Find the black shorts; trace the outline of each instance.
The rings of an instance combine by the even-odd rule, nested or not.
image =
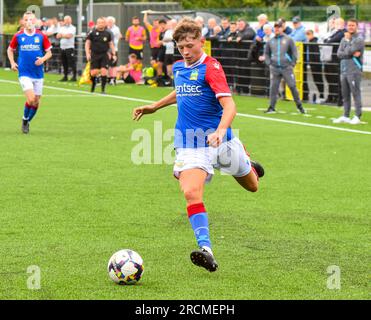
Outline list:
[[[151,60],[153,60],[158,61],[159,53],[161,48],[157,48],[159,47],[155,48],[151,48]]]
[[[158,56],[158,61],[164,63],[165,57],[165,53],[166,49],[164,46],[160,48]]]
[[[143,50],[137,50],[130,47],[129,48],[129,56],[130,54],[134,54],[136,55],[138,59],[143,59]]]
[[[92,54],[91,59],[91,68],[92,70],[97,69],[101,69],[103,68],[108,69],[110,64],[110,61],[107,53],[103,53],[105,54]]]
[[[137,83],[135,81],[130,74],[124,79],[125,84],[126,83]]]
[[[164,63],[166,65],[172,65],[174,62],[174,55],[172,54],[165,54]]]

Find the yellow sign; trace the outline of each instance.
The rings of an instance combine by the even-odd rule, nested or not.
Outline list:
[[[303,43],[297,41],[296,45],[298,54],[298,58],[294,69],[294,74],[296,82],[296,86],[299,93],[299,96],[302,101],[303,98],[303,92],[304,72],[304,63],[303,54],[304,52],[303,47]],[[290,90],[288,86],[286,84],[285,89],[286,100],[293,100],[293,97]]]
[[[211,42],[210,40],[206,40],[204,46],[204,50],[207,55],[211,56]]]

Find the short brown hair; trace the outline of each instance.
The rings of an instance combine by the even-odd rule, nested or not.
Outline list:
[[[352,22],[355,23],[358,27],[358,20],[354,18],[352,18],[348,20],[348,22]]]
[[[174,31],[173,38],[176,42],[182,41],[188,37],[190,37],[194,39],[198,39],[201,38],[202,33],[201,29],[193,19],[189,18],[186,17],[181,20],[176,27]]]

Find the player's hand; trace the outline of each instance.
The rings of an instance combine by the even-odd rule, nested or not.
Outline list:
[[[261,62],[265,61],[265,56],[259,56],[258,60]]]
[[[360,51],[356,51],[353,55],[355,57],[360,57],[361,56],[361,52]]]
[[[38,56],[36,61],[35,62],[36,67],[37,66],[41,66],[44,62],[43,58],[39,57]]]
[[[346,33],[345,31],[344,36],[346,40],[350,40],[352,36],[351,33],[347,32]]]
[[[12,63],[11,65],[11,69],[14,71],[18,71],[18,64],[16,63]]]
[[[86,58],[89,63],[91,60],[91,56],[88,52],[86,55]]]
[[[117,57],[118,56],[114,55],[112,57],[113,62],[116,62],[117,61]]]
[[[223,141],[223,137],[224,139],[225,131],[224,133],[218,130],[208,135],[207,140],[207,144],[210,146],[215,148],[219,146]]]
[[[141,117],[145,114],[150,114],[155,112],[156,110],[154,106],[152,105],[147,105],[145,106],[139,107],[134,109],[133,112],[133,120],[139,121]]]

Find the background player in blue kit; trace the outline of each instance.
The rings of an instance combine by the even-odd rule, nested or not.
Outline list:
[[[51,45],[46,35],[37,30],[35,26],[37,21],[36,16],[31,12],[26,12],[23,17],[23,27],[12,39],[7,51],[8,57],[11,64],[11,69],[19,72],[19,80],[26,97],[26,102],[24,108],[24,114],[22,122],[22,132],[26,134],[29,132],[29,124],[35,115],[38,109],[42,93],[44,76],[43,65],[46,61],[52,57],[51,49]],[[18,60],[16,64],[14,58],[14,51],[18,50]]]
[[[201,30],[194,20],[186,18],[179,23],[174,32],[173,37],[184,60],[176,62],[173,67],[175,90],[162,99],[150,105],[140,107],[133,109],[133,119],[138,120],[145,114],[153,113],[164,107],[177,103],[178,111],[178,117],[175,129],[174,145],[176,150],[176,158],[174,168],[174,174],[179,180],[181,189],[186,199],[188,216],[200,249],[191,252],[191,259],[194,264],[205,268],[211,272],[217,270],[218,266],[211,249],[211,243],[209,235],[209,229],[208,216],[203,201],[204,184],[211,179],[215,168],[233,176],[239,184],[247,190],[255,193],[258,189],[258,179],[264,175],[264,169],[256,162],[251,161],[239,139],[233,135],[231,125],[236,113],[236,107],[230,92],[223,69],[219,62],[213,58],[206,55],[203,51],[204,40],[201,36]]]

